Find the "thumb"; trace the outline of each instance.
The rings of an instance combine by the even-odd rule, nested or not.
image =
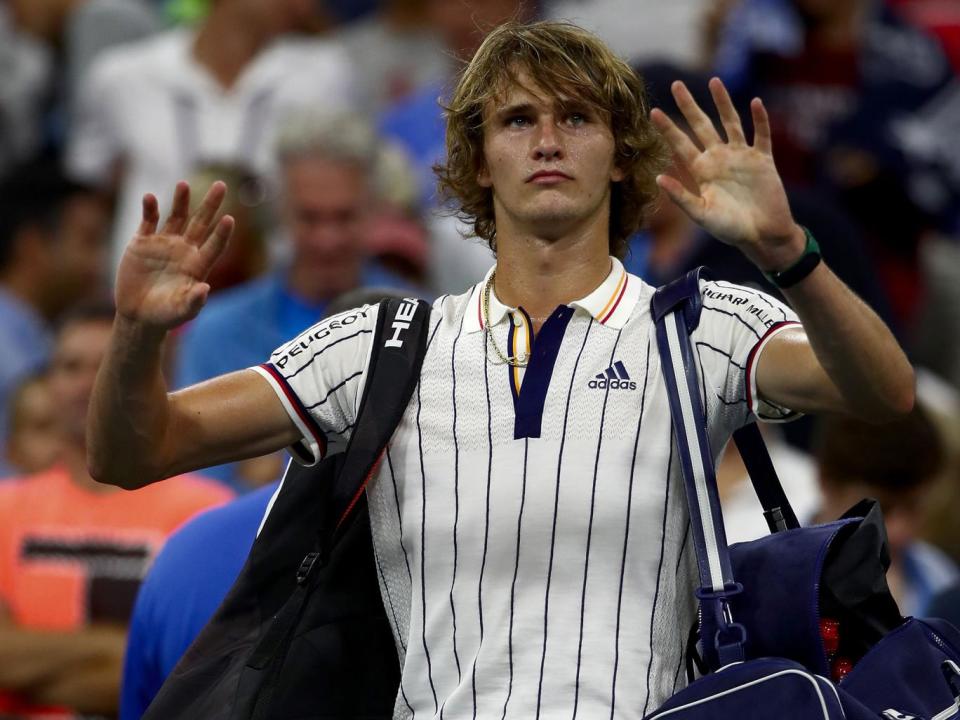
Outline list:
[[[205,282],[196,282],[187,292],[185,301],[186,307],[185,316],[185,320],[190,320],[197,316],[207,301],[211,288],[209,284]]]

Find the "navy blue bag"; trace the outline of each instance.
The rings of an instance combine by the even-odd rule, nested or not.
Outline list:
[[[652,301],[661,365],[669,392],[675,443],[681,463],[699,572],[699,653],[693,633],[687,649],[688,684],[645,720],[720,720],[728,718],[891,720],[946,720],[960,717],[960,633],[947,622],[901,617],[887,589],[884,574],[889,563],[880,508],[872,500],[859,503],[838,522],[800,529],[755,424],[733,434],[764,510],[772,535],[727,547],[699,383],[688,334],[698,325],[702,302],[699,287],[701,268],[658,290]],[[846,633],[841,650],[854,661],[852,670],[838,682],[833,682],[820,628],[821,617],[839,618]],[[695,680],[694,665],[702,676]]]

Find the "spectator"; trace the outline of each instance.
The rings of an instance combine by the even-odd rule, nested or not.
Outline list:
[[[944,459],[944,450],[938,431],[920,405],[909,416],[888,424],[873,425],[846,417],[825,418],[820,429],[816,452],[823,503],[816,520],[823,523],[838,518],[863,497],[872,497],[880,502],[887,530],[891,562],[887,577],[890,589],[903,615],[923,615],[932,598],[960,577],[956,567],[942,552],[917,538],[925,508]]]
[[[49,468],[60,455],[62,442],[57,422],[57,408],[47,375],[35,375],[23,381],[12,394],[10,405],[10,433],[7,439],[6,461],[17,475],[33,474]]]
[[[826,188],[865,232],[876,270],[892,301],[900,323],[911,321],[922,291],[916,251],[928,228],[955,220],[960,174],[960,155],[950,142],[930,130],[946,100],[952,72],[939,41],[909,24],[880,0],[745,0],[732,10],[721,38],[716,67],[743,106],[755,95],[766,98],[781,170],[785,181]]]
[[[68,155],[68,167],[73,176],[107,188],[116,184],[119,195],[113,241],[113,260],[118,261],[130,229],[138,225],[142,193],[161,187],[169,187],[209,164],[242,164],[259,175],[269,176],[272,166],[273,131],[277,119],[294,107],[308,105],[336,108],[349,105],[352,74],[344,56],[330,44],[314,39],[281,37],[311,25],[314,19],[314,3],[310,0],[218,0],[196,30],[178,27],[149,39],[106,51],[94,61],[81,87]]]
[[[0,178],[5,178],[12,167],[29,159],[40,147],[43,139],[41,118],[48,98],[53,67],[52,53],[40,41],[24,32],[17,26],[10,7],[0,2],[0,65],[3,69],[3,81],[0,85]]]
[[[44,160],[19,167],[0,188],[0,438],[7,438],[7,410],[12,392],[22,379],[42,369],[48,361],[51,348],[49,324],[75,302],[102,287],[103,250],[107,216],[104,204],[99,197],[82,187],[66,181],[59,172],[54,161]],[[5,452],[0,452],[0,476],[10,475],[11,469],[5,466]]]
[[[274,481],[224,505],[199,514],[172,535],[157,557],[140,588],[131,621],[124,661],[119,720],[139,720],[180,658],[212,616],[236,579],[246,560],[269,502],[280,484]]]
[[[121,720],[136,720],[140,718],[177,662],[213,614],[229,590],[243,566],[269,503],[278,487],[278,483],[271,483],[221,507],[200,514],[173,535],[158,556],[139,591],[131,622],[125,659],[121,703]],[[360,288],[340,295],[329,303],[329,316],[367,304],[374,304],[387,297],[402,297],[397,291],[386,288]]]
[[[377,115],[394,103],[401,101],[413,92],[438,83],[447,75],[451,59],[444,55],[441,43],[431,30],[426,13],[427,0],[385,0],[375,13],[355,21],[340,31],[338,39],[351,59],[351,64],[356,70],[356,84],[359,108],[364,114]]]
[[[230,492],[217,485],[187,475],[130,494],[97,484],[87,473],[85,438],[87,408],[94,378],[109,341],[113,312],[111,307],[91,306],[73,313],[59,328],[50,376],[51,390],[58,402],[57,422],[64,442],[57,466],[45,472],[12,480],[0,486],[0,694],[0,713],[70,717],[69,709],[77,713],[110,714],[117,710],[125,630],[139,583],[150,560],[171,531],[201,509],[227,500]]]
[[[174,385],[181,388],[224,373],[256,365],[277,346],[323,317],[330,299],[357,286],[409,287],[403,280],[366,259],[365,238],[372,219],[371,208],[377,198],[374,172],[381,146],[373,129],[356,114],[332,114],[302,111],[289,117],[280,130],[277,150],[282,182],[281,215],[291,246],[291,257],[276,271],[212,297],[205,310],[181,335]],[[243,489],[237,467],[223,467],[207,471],[213,476]],[[270,480],[275,479],[280,470],[279,461]]]

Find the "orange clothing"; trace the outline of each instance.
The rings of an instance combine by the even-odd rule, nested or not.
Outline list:
[[[30,629],[74,630],[95,622],[128,623],[138,585],[167,535],[199,511],[230,499],[232,493],[220,484],[192,476],[177,477],[134,491],[114,489],[95,491],[78,487],[61,466],[33,476],[0,482],[0,601],[7,607],[15,624]]]
[[[78,487],[62,466],[32,476],[0,481],[0,601],[16,626],[35,630],[74,631],[95,623],[128,624],[139,584],[152,560],[170,533],[198,512],[231,499],[233,492],[218,483],[193,476],[176,477],[133,491],[108,488],[98,491]],[[28,717],[31,713],[0,688],[0,715],[15,708]],[[49,717],[70,717],[53,712]]]

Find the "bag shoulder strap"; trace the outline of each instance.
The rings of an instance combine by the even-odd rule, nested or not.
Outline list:
[[[304,557],[296,574],[296,584],[292,593],[274,617],[248,659],[247,666],[260,672],[274,666],[257,695],[251,719],[262,720],[267,716],[278,681],[276,659],[285,653],[284,645],[314,587],[318,568],[326,562],[325,553],[330,551],[359,500],[405,410],[419,377],[426,350],[431,306],[423,300],[390,298],[380,302],[363,393],[352,435],[332,488],[323,527],[316,529],[314,550]]]
[[[743,647],[746,637],[744,628],[734,622],[729,610],[729,599],[743,590],[742,586],[734,581],[717,489],[713,457],[690,335],[698,325],[702,309],[700,279],[710,277],[705,268],[697,268],[658,290],[653,297],[651,305],[656,327],[658,351],[667,388],[676,445],[684,482],[700,578],[700,587],[697,593],[703,612],[701,624],[705,654],[723,665],[743,659]],[[798,526],[756,425],[751,425],[735,432],[735,438],[771,528],[775,531]]]
[[[346,455],[332,494],[332,505],[338,519],[335,526],[335,532],[349,516],[379,463],[386,446],[400,421],[418,381],[426,350],[431,308],[425,300],[390,298],[380,303],[363,394]]]

